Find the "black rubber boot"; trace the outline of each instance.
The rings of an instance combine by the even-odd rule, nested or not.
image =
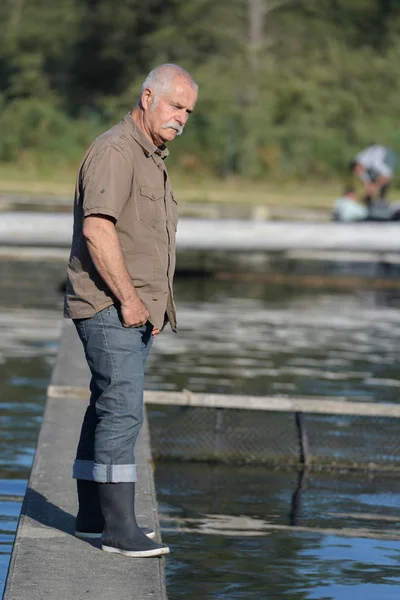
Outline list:
[[[98,488],[98,483],[93,481],[77,479],[77,488],[79,508],[75,525],[75,536],[82,538],[100,538],[104,527],[104,519],[101,511]]]
[[[142,531],[137,524],[134,511],[135,491],[135,483],[102,483],[98,485],[101,509],[105,520],[105,524],[102,536],[102,550],[132,557],[154,557],[169,553],[168,546],[151,541]]]
[[[75,535],[80,538],[87,539],[92,539],[101,538],[104,527],[104,518],[101,509],[98,487],[98,483],[93,481],[77,479],[77,488],[79,508],[75,524]],[[147,528],[141,528],[142,531],[149,539],[155,539],[155,533],[153,529]]]

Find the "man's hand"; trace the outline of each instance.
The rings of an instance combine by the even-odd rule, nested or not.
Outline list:
[[[124,304],[121,303],[121,313],[123,326],[128,328],[131,327],[138,327],[144,325],[147,321],[150,315],[149,311],[146,308],[141,300],[138,297],[128,303]]]
[[[378,189],[375,183],[370,181],[366,183],[365,182],[364,191],[365,195],[368,196],[375,196],[378,191]]]
[[[380,193],[381,189],[390,182],[391,178],[383,175],[380,175],[376,180],[374,183],[375,185],[376,190],[376,194]]]

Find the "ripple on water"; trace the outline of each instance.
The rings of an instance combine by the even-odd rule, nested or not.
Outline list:
[[[399,384],[396,371],[400,325],[399,311],[395,308],[369,305],[360,310],[360,302],[351,295],[315,295],[311,300],[293,296],[283,302],[246,298],[232,298],[225,289],[215,301],[197,302],[183,302],[179,307],[179,336],[166,332],[156,340],[149,366],[149,385],[154,388],[154,382],[164,380],[170,390],[176,380],[175,390],[192,386],[194,391],[201,391],[264,395],[279,389],[290,390],[293,395],[310,395],[343,396],[343,389],[353,398],[362,398],[369,401],[398,402],[396,391]]]
[[[17,527],[23,499],[27,484],[27,480],[4,479],[0,479],[0,585],[4,583],[5,577]]]

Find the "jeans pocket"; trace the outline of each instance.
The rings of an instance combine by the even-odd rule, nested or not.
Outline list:
[[[78,334],[82,342],[87,342],[87,334],[85,326],[85,319],[73,319]]]
[[[122,313],[121,306],[118,302],[118,304],[114,304],[107,307],[101,311],[101,316],[104,323],[114,327],[120,328],[125,328]]]

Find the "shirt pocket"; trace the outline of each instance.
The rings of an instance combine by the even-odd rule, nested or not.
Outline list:
[[[160,187],[148,186],[140,186],[140,190],[138,211],[140,220],[152,227],[156,228],[164,220],[165,222],[165,216],[163,217],[165,211],[164,206],[164,189]]]

